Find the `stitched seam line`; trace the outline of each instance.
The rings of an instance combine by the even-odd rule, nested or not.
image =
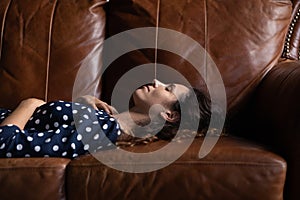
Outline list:
[[[48,100],[49,78],[50,60],[51,54],[51,44],[53,28],[53,24],[54,16],[57,5],[58,0],[55,0],[54,4],[52,9],[50,22],[49,26],[49,30],[48,45],[48,50],[47,61],[46,74],[45,91],[45,95],[44,99],[47,103]]]
[[[2,23],[1,35],[0,42],[0,61],[1,59],[3,47],[3,44],[4,30],[6,19],[9,8],[11,4],[12,0],[10,0],[5,9]]]
[[[282,168],[283,166],[284,165],[273,163],[251,163],[233,162],[229,163],[215,162],[199,162],[193,161],[195,162],[188,161],[186,162],[176,162],[171,164],[174,165],[208,165],[217,166],[215,165],[224,166],[235,166],[254,167],[275,167]],[[103,165],[104,167],[104,164],[101,165],[97,164],[94,164],[90,165],[73,165],[69,167],[98,167]],[[141,165],[150,164],[148,165],[164,164],[166,163],[142,163]],[[120,165],[118,166],[127,165],[131,165],[131,163],[122,163],[118,164],[113,164],[116,165]]]

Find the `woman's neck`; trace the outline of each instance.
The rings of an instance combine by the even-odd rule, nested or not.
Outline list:
[[[143,113],[138,110],[134,108],[132,108],[128,111],[124,112],[114,115],[115,119],[116,118],[120,125],[122,131],[128,134],[135,136],[134,131],[135,133],[137,129],[149,123],[150,122],[150,118],[148,114]]]

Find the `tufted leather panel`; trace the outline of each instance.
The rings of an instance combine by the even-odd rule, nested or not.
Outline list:
[[[97,45],[101,44],[104,38],[105,16],[102,6],[106,1],[102,0],[81,1],[69,0],[49,0],[37,1],[33,4],[31,0],[4,0],[0,2],[1,53],[0,62],[0,107],[13,108],[24,98],[35,97],[43,99],[47,101],[60,99],[65,100],[71,100],[74,81],[77,72],[80,67],[82,62]]]
[[[61,200],[66,199],[65,186],[65,171],[66,167],[70,160],[69,159],[55,158],[16,158],[12,159],[0,159],[0,182],[1,186],[0,188],[1,200],[14,200],[18,199],[31,200]]]
[[[251,93],[267,71],[271,69],[277,62],[282,53],[286,33],[290,20],[292,9],[292,3],[288,0],[276,1],[278,0],[251,0],[247,1],[231,0],[212,1],[200,0],[167,0],[160,3],[160,12],[159,27],[175,30],[185,34],[192,38],[204,47],[208,52],[218,67],[223,79],[226,89],[229,111],[235,113]],[[156,19],[157,1],[133,0],[111,0],[109,4],[108,15],[108,36],[112,36],[123,31],[134,28],[152,26],[156,26]],[[111,67],[108,73],[109,80],[103,81],[104,99],[110,99],[110,92],[119,78],[126,72],[136,66],[154,61],[154,52],[147,49],[129,53],[118,60]],[[158,61],[174,68],[182,74],[196,87],[201,87],[203,81],[199,74],[196,73],[192,66],[185,61],[182,57],[174,56],[164,52],[159,52]],[[186,49],[186,54],[192,53],[191,49]],[[204,59],[200,55],[198,59]]]
[[[226,137],[222,137],[209,155],[203,159],[198,159],[198,152],[204,138],[197,138],[182,157],[170,165],[157,171],[146,173],[127,173],[115,170],[104,165],[90,155],[81,157],[71,162],[67,169],[68,185],[67,192],[70,199],[78,200],[114,199],[171,199],[175,200],[184,199],[230,199],[234,200],[247,199],[255,199],[276,200],[283,199],[283,188],[285,180],[286,165],[284,160],[280,157],[270,152],[266,149],[238,138]],[[139,146],[127,148],[127,150],[135,152],[150,152],[165,145],[165,142],[160,141],[144,146]],[[116,158],[108,151],[102,155],[110,157],[113,162]],[[127,165],[128,161],[124,163],[116,161],[118,166]],[[141,164],[150,165],[156,164],[145,161]],[[166,152],[164,155],[172,154],[172,152]]]

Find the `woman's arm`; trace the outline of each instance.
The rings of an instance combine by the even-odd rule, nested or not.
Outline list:
[[[22,130],[23,130],[26,124],[32,115],[36,108],[46,103],[45,101],[39,99],[33,98],[28,98],[30,99],[23,100],[18,106],[0,125],[1,126],[7,125],[9,124],[13,124],[17,126]]]

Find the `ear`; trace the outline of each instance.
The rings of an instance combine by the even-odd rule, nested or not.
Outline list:
[[[164,111],[160,113],[161,117],[162,117],[167,121],[173,123],[177,122],[177,120],[178,122],[180,118],[180,114],[176,111],[171,111],[168,110]]]

